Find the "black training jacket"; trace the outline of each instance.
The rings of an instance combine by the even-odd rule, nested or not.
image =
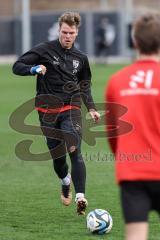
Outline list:
[[[88,110],[92,108],[95,109],[95,106],[92,99],[90,87],[91,79],[91,73],[89,64],[87,56],[73,46],[71,49],[63,49],[58,39],[48,42],[42,43],[32,48],[32,49],[21,56],[19,58],[13,65],[13,73],[24,76],[27,75],[32,75],[30,71],[31,67],[38,65],[42,65],[46,66],[47,70],[45,75],[37,75],[37,88],[36,107],[56,107],[62,104],[67,105],[69,104],[79,106],[81,105],[81,97]]]

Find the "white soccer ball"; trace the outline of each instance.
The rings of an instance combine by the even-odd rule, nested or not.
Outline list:
[[[113,225],[113,221],[111,216],[106,210],[100,209],[96,209],[92,211],[87,215],[87,228],[88,228],[90,232],[97,234],[103,234],[107,233],[111,231]]]

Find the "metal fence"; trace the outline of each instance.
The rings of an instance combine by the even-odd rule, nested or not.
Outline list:
[[[14,54],[18,55],[27,50],[31,47],[43,41],[51,40],[57,37],[57,20],[60,14],[65,10],[78,10],[82,17],[82,24],[76,44],[78,48],[87,53],[91,57],[121,56],[127,57],[131,57],[133,53],[132,45],[130,35],[130,29],[131,23],[135,16],[139,15],[145,12],[160,8],[160,0],[152,0],[152,2],[148,0],[91,0],[81,1],[81,4],[76,1],[70,0],[66,0],[65,4],[73,2],[71,9],[62,9],[62,4],[58,5],[57,1],[41,0],[38,1],[34,0],[5,0],[14,2],[13,7],[13,12],[10,17],[0,17],[0,28],[1,32],[0,45],[0,55]],[[62,11],[47,11],[47,4],[45,6],[43,2],[48,3],[48,6],[55,6]],[[83,9],[87,6],[91,6],[91,10]],[[46,10],[41,11],[44,5]],[[27,9],[32,11],[27,11]],[[97,9],[95,9],[97,5]]]
[[[121,17],[120,13],[116,12],[100,13],[102,12],[90,12],[92,13],[81,12],[82,22],[76,44],[79,49],[87,53],[90,57],[97,56],[103,56],[110,55],[114,56],[120,54],[120,42]],[[31,47],[41,42],[55,39],[58,35],[58,24],[57,22],[58,18],[62,12],[57,13],[49,13],[31,14],[31,32],[30,37]],[[0,39],[0,54],[15,54],[19,55],[23,52],[22,43],[22,30],[25,31],[25,29],[23,29],[22,20],[20,17],[15,17],[12,19],[0,21],[0,31],[4,33]]]

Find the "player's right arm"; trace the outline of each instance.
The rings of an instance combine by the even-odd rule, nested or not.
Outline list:
[[[39,54],[37,49],[35,47],[35,51],[33,47],[33,49],[27,52],[18,58],[18,59],[14,64],[12,69],[14,74],[23,76],[27,75],[31,75],[42,74],[44,75],[46,71],[46,67],[43,65],[39,65],[40,60],[42,51],[39,51]],[[40,48],[39,49],[40,50],[41,50]]]

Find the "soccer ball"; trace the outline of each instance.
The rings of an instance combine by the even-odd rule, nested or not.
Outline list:
[[[90,232],[97,234],[104,234],[110,232],[111,228],[112,230],[113,221],[111,216],[106,210],[100,209],[96,209],[92,211],[87,215],[87,228],[88,228]]]

